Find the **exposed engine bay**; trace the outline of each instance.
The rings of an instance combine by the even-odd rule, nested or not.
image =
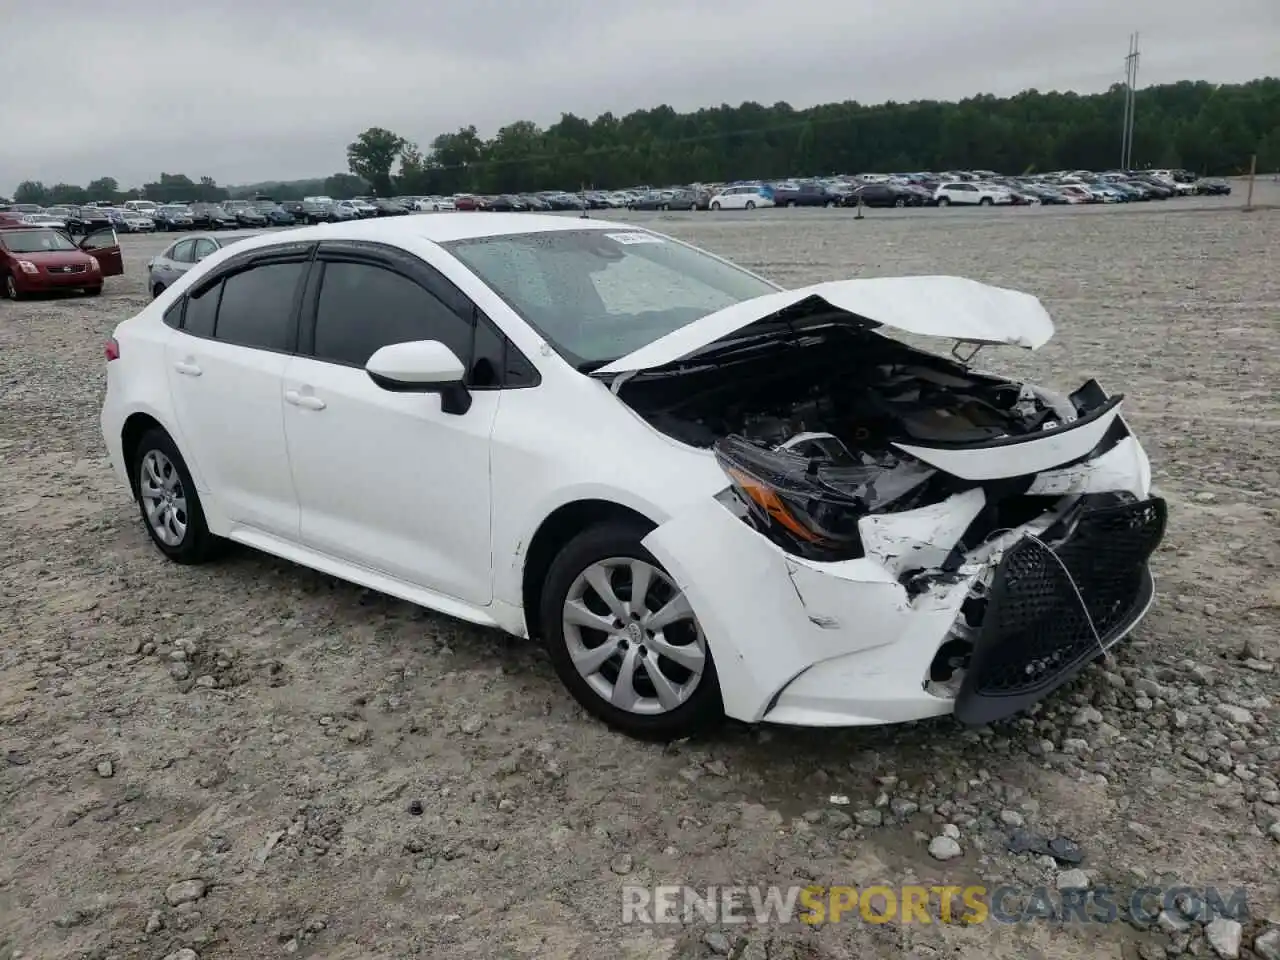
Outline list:
[[[736,486],[746,494],[758,519],[793,552],[824,559],[858,555],[857,519],[870,513],[907,510],[939,501],[976,484],[941,471],[892,445],[900,443],[946,447],[979,446],[1034,434],[1075,420],[1106,397],[1100,389],[1063,399],[1014,382],[974,372],[961,362],[925,352],[867,329],[838,325],[807,330],[790,340],[737,344],[672,367],[642,373],[623,383],[618,395],[658,429],[690,445],[713,449]],[[1005,478],[993,504],[1024,491],[1031,479]]]
[[[971,371],[961,363],[915,349],[871,331],[830,327],[806,334],[802,342],[717,362],[715,356],[670,369],[643,373],[627,383],[619,396],[664,432],[692,445],[708,447],[724,435],[739,434],[768,445],[780,445],[802,433],[831,433],[846,446],[865,451],[885,450],[891,441],[918,441],[928,443],[979,443],[1040,430],[1075,412],[1055,409],[1028,387]]]

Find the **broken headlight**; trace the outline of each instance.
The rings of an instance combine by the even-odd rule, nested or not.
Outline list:
[[[830,561],[856,558],[864,554],[857,526],[859,518],[867,512],[865,502],[833,486],[823,474],[828,470],[844,471],[864,468],[830,467],[821,459],[784,449],[763,447],[738,436],[730,436],[718,441],[714,448],[715,456],[732,483],[732,487],[747,509],[749,518],[756,529],[787,551],[814,560]]]

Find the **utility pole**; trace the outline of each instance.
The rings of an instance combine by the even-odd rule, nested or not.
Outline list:
[[[1133,163],[1132,150],[1133,133],[1135,124],[1136,91],[1140,55],[1139,48],[1139,35],[1135,32],[1129,37],[1129,50],[1125,60],[1126,74],[1124,96],[1124,110],[1122,130],[1122,144],[1120,168],[1124,170],[1130,169]]]

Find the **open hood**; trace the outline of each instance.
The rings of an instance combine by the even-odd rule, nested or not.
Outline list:
[[[613,375],[650,369],[686,359],[710,344],[739,333],[756,322],[769,320],[782,310],[812,298],[851,315],[853,319],[872,328],[882,326],[909,333],[983,344],[1007,344],[1036,350],[1051,338],[1055,329],[1046,309],[1033,295],[953,276],[909,276],[832,281],[760,296],[708,314],[594,371],[598,375]]]

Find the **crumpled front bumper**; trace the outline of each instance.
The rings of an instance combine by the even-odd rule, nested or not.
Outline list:
[[[936,504],[907,512],[866,516],[860,523],[865,557],[832,563],[813,562],[787,553],[742,521],[726,495],[705,501],[656,528],[643,542],[684,590],[697,616],[716,661],[726,715],[747,722],[765,721],[810,726],[852,726],[899,722],[956,712],[958,702],[973,704],[976,681],[968,681],[969,689],[940,687],[929,678],[940,648],[955,636],[967,599],[1009,578],[1005,557],[1050,530],[1082,495],[1125,494],[1132,504],[1150,495],[1150,466],[1137,440],[1128,435],[1097,458],[1037,474],[1030,493],[1061,496],[1061,509],[997,535],[941,569],[953,547],[987,502],[980,486]],[[1093,657],[1049,664],[1049,682],[1017,689],[1015,698],[992,701],[987,689],[962,719],[982,723],[1019,710],[1071,677]],[[1036,640],[1024,621],[1039,608],[1023,603],[1020,635],[1010,632],[1008,618],[976,639],[971,670],[981,678],[984,645],[998,648],[999,657],[987,652],[988,675],[996,659],[1007,668],[1020,644]],[[1151,600],[1150,592],[1110,618],[1101,646],[1115,642],[1139,621]],[[1161,512],[1160,529],[1138,563],[1149,587],[1146,558],[1164,530]],[[907,588],[909,571],[939,571]],[[1060,616],[1050,603],[1040,613]],[[1068,588],[1058,578],[1056,598]],[[1046,556],[1039,571],[1057,563]]]

